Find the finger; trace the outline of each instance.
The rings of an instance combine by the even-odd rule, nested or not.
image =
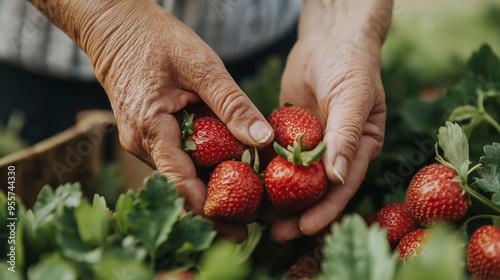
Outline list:
[[[344,183],[345,179],[348,175],[348,167],[357,149],[367,119],[374,106],[375,89],[371,82],[364,82],[372,79],[365,77],[365,79],[358,81],[359,80],[341,81],[335,90],[343,92],[333,92],[329,94],[333,98],[326,104],[328,107],[327,122],[323,139],[327,146],[326,152],[323,158],[323,162],[327,176],[332,183]]]
[[[280,218],[275,221],[272,226],[271,231],[271,235],[274,240],[281,243],[289,241],[298,238],[303,235],[299,227],[299,215],[294,215]]]
[[[196,169],[189,155],[182,150],[181,145],[181,137],[179,127],[175,117],[169,114],[159,114],[149,128],[147,135],[149,140],[145,141],[144,146],[145,151],[150,155],[155,165],[156,169],[167,177],[169,181],[173,181],[178,189],[181,196],[185,198],[186,209],[192,211],[197,214],[202,214],[206,193],[206,189],[204,184],[196,175]]]
[[[306,235],[313,235],[327,226],[332,223],[345,207],[349,201],[354,195],[363,181],[369,163],[376,148],[379,145],[375,139],[370,137],[365,136],[361,139],[359,148],[349,166],[348,175],[344,184],[337,184],[329,187],[323,198],[315,205],[304,213],[300,219],[299,223],[301,232]]]
[[[264,146],[269,144],[274,137],[273,131],[265,118],[246,95],[238,86],[227,71],[219,58],[214,55],[205,55],[205,57],[195,58],[194,61],[203,61],[202,65],[195,65],[199,72],[195,76],[190,77],[193,88],[214,112],[227,126],[230,132],[239,140],[245,144],[251,146]],[[204,53],[198,53],[201,57]]]

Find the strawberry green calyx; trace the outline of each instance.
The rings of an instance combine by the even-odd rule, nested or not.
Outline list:
[[[257,148],[253,148],[255,149],[255,154],[254,163],[252,167],[251,160],[251,154],[249,149],[245,150],[241,158],[241,160],[242,162],[247,164],[251,167],[255,174],[259,175],[259,170],[260,166],[259,157],[258,153]]]
[[[273,146],[277,154],[287,161],[292,163],[296,165],[300,165],[307,166],[311,164],[320,160],[326,150],[326,144],[320,141],[316,148],[310,151],[302,151],[301,146],[302,140],[305,134],[300,135],[299,142],[295,141],[293,147],[290,146],[286,149],[284,148],[276,142],[273,143]]]
[[[183,119],[182,122],[180,126],[181,132],[182,145],[182,149],[185,151],[196,150],[196,144],[190,139],[187,138],[194,133],[194,124],[193,120],[194,118],[194,114],[190,114],[190,115],[184,110],[182,111],[183,115]]]

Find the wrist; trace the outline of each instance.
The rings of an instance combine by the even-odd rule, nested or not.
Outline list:
[[[323,37],[335,38],[336,41],[340,40],[347,44],[352,44],[359,45],[362,41],[364,45],[377,46],[381,46],[385,39],[390,24],[392,13],[392,0],[341,0],[317,1],[307,0],[304,5],[300,20],[298,36],[298,40],[308,40]]]

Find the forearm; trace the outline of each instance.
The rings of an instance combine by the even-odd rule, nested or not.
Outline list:
[[[299,24],[299,39],[320,36],[334,36],[343,38],[350,43],[356,43],[356,40],[363,40],[368,39],[373,40],[375,44],[381,45],[385,39],[391,20],[393,0],[305,0]]]
[[[100,67],[107,62],[101,60],[112,55],[104,52],[119,50],[120,46],[116,45],[109,47],[106,45],[115,44],[119,44],[125,41],[127,33],[131,35],[135,29],[133,17],[141,10],[145,10],[150,1],[146,0],[135,1],[130,0],[28,0],[50,20],[54,24],[64,32],[88,55],[90,60],[96,71],[101,71],[108,67]],[[113,40],[114,33],[118,33],[122,36],[121,40]]]

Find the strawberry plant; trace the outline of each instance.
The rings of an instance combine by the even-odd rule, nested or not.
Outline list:
[[[124,279],[128,278],[141,279],[152,279],[156,273],[175,268],[190,269],[194,267],[201,252],[210,246],[215,236],[211,222],[188,213],[182,214],[183,201],[174,185],[157,172],[145,181],[144,186],[138,194],[130,192],[121,195],[116,203],[115,211],[110,211],[104,198],[95,195],[92,202],[83,197],[78,183],[61,185],[55,190],[48,186],[43,187],[32,210],[24,211],[21,202],[17,202],[18,225],[16,229],[16,273],[7,270],[5,259],[8,248],[3,241],[0,248],[2,261],[0,272],[0,279],[36,279]],[[6,196],[0,192],[0,213],[2,228],[6,228],[7,215]]]

